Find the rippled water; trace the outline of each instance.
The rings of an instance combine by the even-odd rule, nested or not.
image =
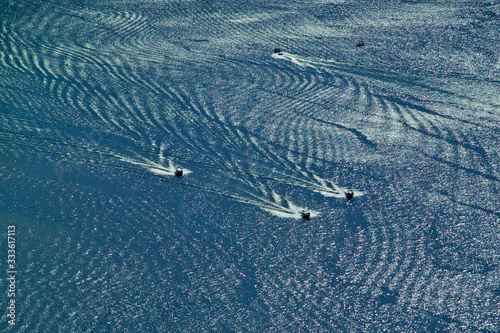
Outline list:
[[[17,325],[9,325],[3,309],[0,329],[18,332],[205,332],[259,331],[264,332],[400,332],[496,332],[500,330],[499,221],[500,55],[498,51],[500,5],[490,1],[459,2],[318,0],[293,2],[281,1],[98,1],[3,1],[0,10],[0,220],[3,227],[0,252],[6,253],[7,225],[17,225]],[[352,189],[356,199],[347,203],[345,192]],[[311,221],[302,220],[302,209],[310,210]],[[184,170],[183,178],[174,177],[178,166]],[[2,275],[2,294],[8,289]],[[9,300],[2,296],[2,309]]]

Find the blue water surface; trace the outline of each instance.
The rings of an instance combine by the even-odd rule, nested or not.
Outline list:
[[[3,0],[0,6],[0,175],[1,331],[11,332],[500,332],[500,220],[499,187],[500,183],[499,4],[493,1],[363,1],[345,0],[285,1],[209,1],[165,0],[133,1]],[[16,296],[8,297],[7,228],[16,226]],[[16,303],[16,324],[10,324],[7,307],[12,298]],[[344,198],[348,190],[354,192],[354,201]],[[302,219],[304,210],[310,212],[310,221]],[[175,169],[182,168],[183,177],[175,177]]]

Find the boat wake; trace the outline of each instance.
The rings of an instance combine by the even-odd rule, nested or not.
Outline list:
[[[272,56],[273,58],[287,60],[298,65],[302,67],[307,67],[316,68],[312,63],[302,57],[285,52],[281,52],[277,53],[273,53]]]
[[[143,167],[147,169],[151,173],[162,176],[176,176],[176,172],[180,167],[176,165],[169,159],[163,159],[159,161],[159,163],[153,161],[138,155],[138,156],[142,161],[123,156],[117,154],[111,155],[124,162]],[[192,171],[184,168],[182,168],[183,176],[187,175],[192,173]]]
[[[260,208],[273,215],[284,218],[301,219],[303,218],[303,213],[307,211],[310,215],[311,219],[312,218],[319,216],[320,212],[312,210],[302,207],[296,205],[281,195],[277,194],[274,190],[268,195],[269,199],[251,193],[247,193],[251,196],[257,200],[251,200],[243,199],[245,203],[250,203]]]

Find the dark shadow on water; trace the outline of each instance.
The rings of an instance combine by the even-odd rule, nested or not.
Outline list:
[[[489,214],[496,216],[500,218],[500,212],[498,211],[496,211],[476,205],[473,205],[466,203],[458,201],[453,201],[456,203],[460,205],[461,205],[478,210],[483,212]]]
[[[456,169],[462,170],[468,173],[475,175],[481,176],[489,180],[499,182],[500,180],[500,179],[495,176],[484,173],[484,172],[462,166],[456,163],[447,161],[441,158],[428,155],[424,153],[422,154],[436,161],[437,162],[444,164]]]

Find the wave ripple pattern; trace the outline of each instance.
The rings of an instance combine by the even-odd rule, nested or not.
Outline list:
[[[500,100],[499,5],[493,1],[366,1],[342,0],[286,1],[204,1],[168,0],[114,1],[23,0],[3,2],[0,8],[0,218],[2,236],[10,225],[16,225],[19,246],[15,326],[3,312],[0,330],[7,332],[492,332],[500,332]],[[0,298],[4,310],[8,301],[4,292]],[[2,237],[0,249],[7,250],[6,237]],[[9,288],[1,277],[3,292]]]

